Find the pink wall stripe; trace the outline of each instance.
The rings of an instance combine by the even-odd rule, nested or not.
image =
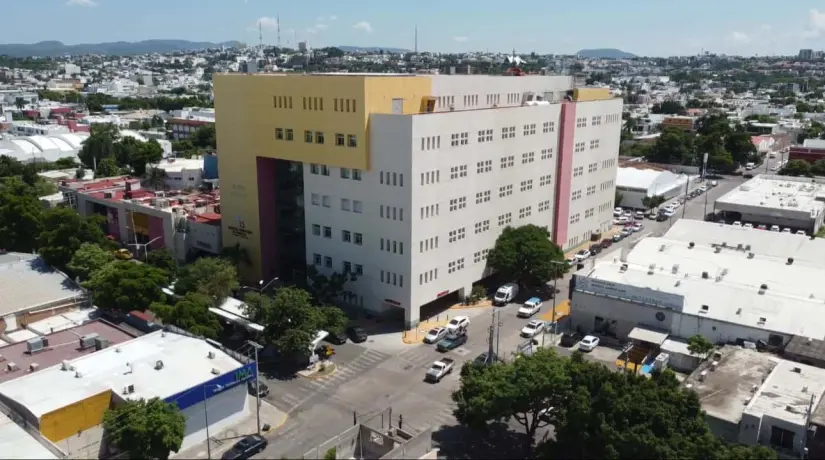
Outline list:
[[[277,244],[276,246],[277,230],[276,187],[276,159],[257,157],[257,178],[260,228],[259,233],[261,252],[261,271],[262,279],[268,280],[276,276]]]
[[[151,240],[160,237],[149,245],[149,248],[153,250],[158,249],[165,247],[164,229],[163,220],[162,218],[158,217],[149,216],[149,239]]]
[[[571,101],[563,101],[561,108],[561,121],[558,152],[558,166],[555,199],[555,217],[553,234],[554,242],[563,249],[567,247],[568,233],[568,226],[570,214],[570,205],[574,147],[574,140],[576,116],[576,103]]]

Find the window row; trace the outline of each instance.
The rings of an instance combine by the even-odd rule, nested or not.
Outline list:
[[[491,142],[493,141],[493,130],[491,129],[487,129],[483,130],[479,130],[478,133],[478,143]]]
[[[403,287],[403,275],[397,274],[392,272],[381,270],[380,273],[380,280],[382,283],[389,284],[394,286]]]
[[[421,150],[432,150],[440,148],[440,142],[441,136],[430,136],[426,137],[421,137]]]
[[[588,173],[596,172],[598,169],[598,163],[592,163],[588,165]]]
[[[385,205],[380,205],[380,210],[379,214],[381,218],[389,219],[394,220],[400,221],[404,221],[404,209],[400,207]]]
[[[466,235],[465,229],[464,227],[453,230],[451,230],[448,235],[448,242],[452,243],[460,240],[464,239]]]
[[[529,217],[532,213],[532,206],[526,206],[528,207],[521,208],[519,211],[519,218],[524,218]]]
[[[533,123],[531,124],[527,124],[523,125],[523,136],[535,135],[536,133],[536,125],[537,124]]]
[[[582,191],[580,190],[575,190],[577,191],[573,191],[571,195],[571,201],[576,201],[582,198]]]
[[[465,177],[467,177],[468,173],[468,169],[467,165],[458,165],[450,167],[450,179],[455,179]]]
[[[425,272],[419,275],[419,284],[421,285],[426,284],[437,279],[438,277],[438,268],[425,271]]]
[[[467,204],[466,197],[460,197],[458,198],[450,199],[449,205],[449,209],[451,212],[466,208]]]
[[[606,160],[603,160],[602,163],[602,168],[608,168],[612,167],[616,165],[616,159],[610,159]]]
[[[594,213],[594,208],[591,207],[585,211],[585,218],[588,218],[593,217]]]
[[[600,147],[600,140],[598,139],[593,139],[595,140],[590,140],[590,145],[589,147],[591,150],[596,149]]]
[[[363,245],[363,233],[353,232],[346,230],[341,230],[341,241],[348,243],[353,243],[357,245]],[[332,239],[332,228],[328,226],[322,226],[318,224],[313,224],[311,228],[313,236],[322,236],[328,239]]]
[[[343,179],[350,179],[358,181],[362,180],[362,172],[358,169],[340,168],[340,177]]]
[[[421,219],[429,218],[431,217],[435,217],[439,215],[439,204],[432,204],[427,206],[421,207],[420,210]]]
[[[448,263],[448,273],[453,273],[460,270],[464,269],[464,258],[461,258],[454,261]]]
[[[469,132],[462,132],[460,133],[455,133],[451,134],[451,145],[452,147],[468,145],[469,141]]]
[[[344,179],[350,179],[358,181],[362,181],[362,174],[361,170],[357,169],[344,168],[340,168],[340,177]],[[319,175],[330,176],[331,168],[326,165],[322,165],[311,163],[310,166],[310,173],[314,175]]]
[[[613,189],[615,184],[615,180],[609,180],[600,184],[600,190],[603,191]]]
[[[432,237],[419,241],[420,253],[426,252],[433,249],[437,249],[439,245],[439,236]]]
[[[355,213],[359,213],[359,214],[363,212],[363,206],[361,200],[353,200],[342,198],[341,201],[341,210]]]
[[[490,252],[490,249],[483,249],[485,250],[475,252],[474,255],[474,263],[479,263],[483,261],[487,260],[488,253]]]
[[[292,96],[273,96],[273,107],[280,109],[293,109],[292,102]]]
[[[334,111],[339,112],[356,113],[356,100],[352,99],[334,98]]]
[[[360,264],[353,264],[347,261],[343,261],[342,264],[342,269],[341,267],[343,273],[353,273],[359,276],[364,275],[363,266]],[[313,253],[313,264],[320,267],[322,266],[326,268],[333,268],[333,261],[332,257],[327,256],[323,256],[317,253]]]
[[[542,123],[542,132],[545,133],[550,133],[555,131],[555,122],[551,121],[547,121]]]
[[[490,220],[482,220],[484,221],[477,222],[474,224],[475,230],[475,234],[479,234],[488,231],[490,228]]]
[[[592,186],[588,186],[586,190],[586,196],[590,196],[596,193],[596,186],[594,185]]]
[[[380,250],[391,253],[395,254],[404,255],[404,243],[399,241],[393,240],[386,238],[380,238]]]
[[[403,187],[404,186],[403,181],[404,177],[403,173],[389,172],[379,171],[379,180],[380,184]]]
[[[613,204],[612,201],[613,200],[609,201],[600,205],[599,206],[599,212],[603,212],[614,209],[613,208]]]
[[[492,160],[483,160],[485,161],[481,161],[477,162],[477,174],[482,174],[486,172],[490,172],[492,169]]]
[[[440,171],[436,170],[432,171],[428,171],[421,174],[421,185],[426,185],[438,183],[440,182]]]

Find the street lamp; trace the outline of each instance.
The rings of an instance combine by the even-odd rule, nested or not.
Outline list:
[[[243,286],[244,288],[255,291],[261,294],[263,294],[268,287],[273,283],[279,279],[279,277],[275,277],[267,283],[262,278],[257,284],[262,287],[247,286]]]
[[[224,387],[219,384],[205,384],[202,386],[203,394],[203,401],[204,415],[206,431],[207,453],[207,458],[211,460],[211,447],[209,429],[209,423],[207,401],[207,393],[206,391],[207,387],[215,387],[219,391]]]
[[[558,277],[553,278],[552,306],[552,319],[551,323],[553,338],[555,343],[555,335],[557,331],[556,318],[556,305],[557,283]],[[551,264],[556,265],[568,265],[567,261],[550,261]],[[544,347],[545,334],[542,334],[542,347]]]

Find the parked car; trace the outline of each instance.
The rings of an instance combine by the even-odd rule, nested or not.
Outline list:
[[[599,338],[591,335],[588,335],[583,338],[579,344],[579,350],[587,352],[591,351],[597,347],[599,343]]]
[[[603,239],[600,244],[600,245],[602,249],[606,249],[613,245],[613,240],[611,239]]]
[[[423,340],[424,342],[429,344],[436,343],[442,339],[447,335],[448,331],[446,327],[439,326],[431,329],[428,331]]]
[[[633,224],[632,229],[633,232],[639,232],[644,229],[644,225],[639,222],[637,222]]]
[[[346,333],[342,332],[330,332],[328,336],[324,340],[332,344],[341,345],[346,343],[348,338]]]
[[[494,305],[501,306],[505,305],[509,303],[515,299],[518,294],[519,290],[518,284],[514,283],[506,283],[497,289],[493,297],[493,301]]]
[[[621,207],[617,207],[614,209],[613,216],[615,217],[619,217],[623,215],[623,210]]]
[[[602,248],[600,244],[591,244],[589,248],[589,252],[593,255],[597,255],[601,252]]]
[[[456,333],[462,329],[466,330],[470,323],[469,317],[465,316],[455,316],[447,325],[447,329],[448,333]]]
[[[361,343],[367,341],[368,335],[362,327],[358,326],[347,327],[346,332],[352,342],[357,343]]]
[[[250,457],[261,452],[267,447],[268,441],[260,435],[250,435],[243,438],[232,446],[221,458],[224,460],[239,460],[252,458]]]
[[[624,238],[622,234],[621,233],[617,233],[613,235],[612,240],[614,242],[618,242],[622,240]]]
[[[592,253],[588,250],[582,249],[575,254],[576,259],[579,261],[583,261],[590,257]]]
[[[658,222],[662,222],[668,220],[669,216],[664,213],[659,213],[656,217],[656,221]]]
[[[629,218],[625,216],[620,216],[615,218],[614,217],[613,224],[616,225],[622,225],[626,224],[629,220]]]
[[[541,300],[536,297],[532,297],[525,302],[519,309],[517,313],[517,317],[530,317],[537,313],[541,310],[542,304]]]
[[[782,229],[782,233],[788,233],[788,234],[792,233],[792,229],[787,227]]]
[[[454,349],[465,344],[467,341],[467,334],[456,334],[450,333],[443,339],[438,342],[436,347],[438,351],[442,352],[446,352]]]
[[[567,332],[563,333],[561,337],[560,344],[563,347],[569,348],[575,345],[581,341],[583,335],[578,332],[574,331],[572,332]]]
[[[476,364],[485,364],[499,362],[503,361],[494,353],[491,355],[486,351],[480,354],[472,361]]]
[[[799,230],[795,233],[798,235],[807,236],[806,232],[802,230]]]
[[[620,233],[623,237],[626,237],[632,234],[633,232],[631,228],[627,227],[626,227],[622,229]]]
[[[743,226],[743,228],[747,228],[752,229],[754,227],[752,223],[745,223]]]
[[[634,215],[634,217],[636,220],[640,220],[644,219],[644,212],[642,211],[636,211]]]
[[[267,396],[270,392],[269,388],[263,381],[257,381],[253,380],[248,382],[248,390],[250,394],[254,396],[257,387],[258,392],[258,396],[262,398]]]
[[[543,332],[546,326],[545,322],[541,320],[531,320],[528,324],[523,327],[521,331],[521,336],[531,338]]]
[[[736,221],[732,223],[732,226],[738,227],[742,227],[743,225],[741,221]]]

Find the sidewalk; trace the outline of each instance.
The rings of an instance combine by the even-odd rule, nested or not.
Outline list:
[[[571,249],[565,252],[565,258],[568,259],[572,257],[580,250],[584,249],[588,249],[591,245],[600,243],[603,240],[612,238],[616,233],[620,232],[622,227],[614,225],[608,230],[602,233],[601,240],[598,241],[586,241]]]
[[[470,316],[471,314],[466,310],[479,309],[486,309],[492,307],[492,301],[488,299],[479,302],[475,304],[467,305],[460,303],[454,305],[440,314],[419,323],[411,329],[402,332],[402,340],[404,344],[416,344],[421,343],[429,330],[435,327],[443,326],[447,324],[451,318],[458,316]]]
[[[251,395],[247,395],[248,414],[238,422],[229,427],[217,432],[210,430],[209,444],[204,440],[177,453],[173,453],[169,458],[189,459],[202,458],[220,458],[223,453],[228,450],[243,437],[257,433],[257,417],[255,408],[256,398]],[[261,398],[260,415],[262,432],[264,436],[281,428],[287,421],[288,415],[267,402]],[[268,431],[263,431],[267,424],[271,426]]]

